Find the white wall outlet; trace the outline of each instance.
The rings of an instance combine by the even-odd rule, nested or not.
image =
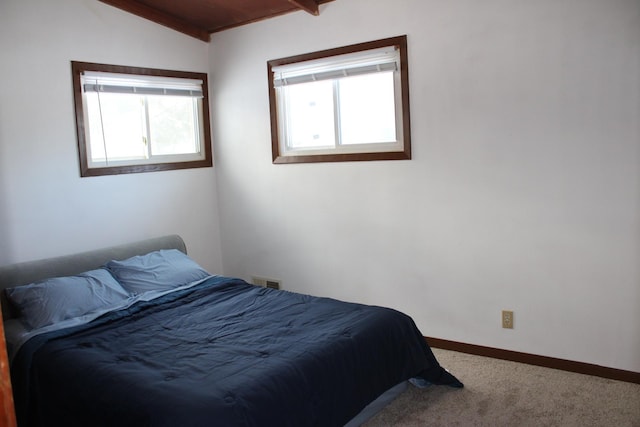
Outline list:
[[[503,328],[512,329],[514,328],[514,315],[513,311],[506,310],[502,310],[502,326]]]

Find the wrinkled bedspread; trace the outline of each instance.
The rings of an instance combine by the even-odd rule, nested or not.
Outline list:
[[[21,426],[237,426],[342,426],[386,389],[414,376],[438,376],[442,370],[411,318],[393,309],[356,304],[257,287],[238,279],[215,276],[189,289],[181,290],[148,302],[141,302],[125,310],[109,313],[85,325],[36,336],[25,343],[16,356],[12,368],[17,411]]]

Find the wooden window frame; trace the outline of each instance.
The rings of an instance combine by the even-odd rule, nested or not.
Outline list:
[[[213,166],[209,106],[207,73],[167,70],[150,68],[114,65],[74,61],[71,60],[78,149],[81,177],[112,175],[161,171],[208,167]],[[90,71],[137,75],[142,76],[154,76],[202,80],[203,99],[202,104],[203,138],[204,158],[199,160],[158,163],[151,163],[101,167],[90,167],[89,163],[86,137],[81,76],[84,71]]]
[[[409,84],[407,50],[407,35],[399,36],[341,47],[278,59],[268,61],[267,65],[270,109],[272,152],[272,163],[277,164],[355,161],[394,160],[411,160],[410,104],[409,99]],[[273,68],[284,65],[330,57],[373,49],[382,48],[394,45],[399,50],[400,62],[401,100],[402,118],[403,151],[364,152],[332,154],[314,154],[284,155],[280,151],[280,145],[278,107],[278,103],[274,80]]]

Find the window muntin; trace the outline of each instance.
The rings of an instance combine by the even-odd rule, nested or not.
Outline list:
[[[358,160],[410,159],[409,105],[408,100],[408,75],[406,55],[406,36],[376,41],[268,62],[271,114],[273,162],[281,163]]]
[[[141,68],[72,62],[81,175],[86,176],[141,172],[212,166],[209,123],[206,74]]]

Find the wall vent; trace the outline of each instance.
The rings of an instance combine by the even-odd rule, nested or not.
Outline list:
[[[281,281],[279,280],[262,277],[256,276],[252,276],[252,284],[273,289],[280,289],[281,287]]]

